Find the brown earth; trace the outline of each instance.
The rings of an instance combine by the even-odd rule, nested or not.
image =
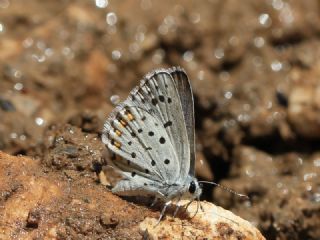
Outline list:
[[[227,208],[256,225],[267,239],[320,239],[320,80],[320,5],[318,1],[287,1],[277,0],[255,1],[169,1],[109,1],[106,7],[106,1],[43,1],[29,0],[27,6],[24,1],[1,0],[0,5],[0,149],[12,155],[27,155],[34,158],[35,162],[26,161],[26,167],[31,169],[34,163],[45,169],[43,173],[35,172],[35,191],[52,191],[53,195],[60,194],[61,188],[56,186],[50,175],[57,174],[71,182],[66,187],[79,201],[74,203],[74,216],[70,216],[70,232],[74,231],[85,239],[94,238],[92,234],[103,231],[125,237],[126,232],[121,232],[125,227],[134,226],[139,219],[118,218],[116,230],[107,230],[98,218],[85,227],[85,219],[93,218],[84,211],[91,204],[84,201],[86,195],[95,201],[96,216],[103,212],[110,213],[110,208],[101,205],[106,191],[99,191],[96,174],[104,167],[106,157],[100,135],[103,123],[113,107],[109,99],[116,93],[123,100],[145,73],[155,68],[179,65],[185,68],[192,82],[195,98],[197,144],[197,172],[199,177],[205,180],[214,180],[249,196],[251,201],[244,201],[220,189],[205,188],[204,198]],[[52,203],[52,209],[36,209],[30,215],[31,230],[24,225],[17,225],[16,232],[37,231],[38,224],[51,225],[40,220],[47,214],[56,214],[56,219],[69,219],[63,213],[63,208],[70,203],[70,199],[61,199],[56,203],[54,197],[42,200]],[[15,168],[13,163],[10,172],[19,176],[21,180],[9,181],[14,178],[9,175],[6,183],[8,192],[1,195],[1,206],[7,204],[7,193],[20,190],[24,170]],[[141,220],[150,213],[147,208],[130,204],[131,208],[141,208]],[[82,223],[77,223],[78,214],[83,215]],[[89,190],[91,184],[95,184],[94,190]],[[25,196],[32,200],[36,196]]]

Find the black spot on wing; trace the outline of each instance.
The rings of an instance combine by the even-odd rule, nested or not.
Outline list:
[[[162,95],[159,96],[159,101],[162,102],[166,101],[165,100],[165,97]]]
[[[157,99],[153,98],[151,101],[154,106],[158,103]]]
[[[164,144],[166,141],[164,137],[160,137],[159,142],[162,144]]]
[[[164,126],[165,128],[171,126],[172,126],[172,121],[169,121],[165,123]]]

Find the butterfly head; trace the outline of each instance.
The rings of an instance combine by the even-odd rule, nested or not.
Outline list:
[[[192,177],[190,177],[190,181],[188,183],[188,190],[187,188],[188,195],[191,195],[191,198],[194,199],[199,199],[201,194],[202,194],[202,184],[198,182],[198,180],[196,178]]]

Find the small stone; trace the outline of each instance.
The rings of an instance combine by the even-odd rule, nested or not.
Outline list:
[[[257,229],[247,221],[224,209],[208,202],[200,202],[201,205],[204,211],[198,208],[197,202],[193,202],[187,209],[186,214],[194,220],[189,224],[183,224],[183,221],[179,218],[172,218],[167,216],[157,225],[157,219],[153,218],[146,218],[140,225],[140,232],[148,239],[181,239],[181,236],[184,236],[184,239],[196,239],[193,237],[197,236],[197,239],[235,239],[258,240],[263,240],[265,239]],[[207,227],[202,228],[196,227],[200,225]],[[182,204],[187,204],[190,202],[186,201]],[[197,215],[193,215],[197,212]],[[191,223],[194,222],[194,225]]]
[[[29,228],[38,228],[38,227],[40,220],[40,212],[38,211],[30,211],[28,215],[26,227]]]
[[[109,228],[113,228],[117,226],[119,222],[118,219],[116,219],[113,215],[113,213],[111,216],[107,214],[102,214],[100,218],[100,223],[105,227]]]

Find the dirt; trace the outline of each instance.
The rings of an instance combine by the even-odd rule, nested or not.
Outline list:
[[[156,215],[146,207],[127,203],[119,200],[116,196],[105,190],[104,186],[97,182],[93,174],[82,172],[69,170],[59,171],[50,171],[38,161],[23,157],[15,158],[4,154],[0,154],[1,178],[0,186],[1,192],[0,200],[2,217],[0,220],[0,239],[137,239],[141,238],[141,234],[137,231],[139,222],[143,221],[144,217]]]
[[[23,1],[0,0],[0,150],[13,155],[25,155],[33,157],[48,175],[62,173],[74,185],[85,184],[72,190],[76,199],[82,199],[86,196],[102,199],[107,188],[100,186],[101,191],[90,192],[88,185],[98,180],[97,175],[105,165],[107,156],[100,138],[103,123],[112,109],[110,97],[116,94],[123,100],[145,73],[155,68],[179,65],[185,68],[191,80],[195,97],[197,148],[197,169],[199,178],[218,182],[250,197],[250,201],[246,201],[221,189],[205,186],[204,198],[227,208],[256,225],[267,239],[320,239],[320,125],[319,121],[320,107],[320,38],[320,6],[318,1],[284,1],[280,0],[254,1],[196,1],[92,1],[43,1],[29,0],[27,7]],[[78,222],[70,222],[74,231],[85,238],[97,239],[99,230],[111,236],[127,232],[120,219],[116,233],[112,228],[95,230],[78,227]],[[27,218],[27,228],[36,229],[46,216],[36,209]],[[78,218],[94,228],[97,224],[90,214],[86,215],[85,209],[74,209],[74,213],[84,216]],[[99,226],[113,224],[108,218],[102,219]],[[15,189],[18,185],[8,182],[8,189]],[[58,220],[64,211],[56,211]],[[61,200],[58,205],[65,206],[67,201]]]

